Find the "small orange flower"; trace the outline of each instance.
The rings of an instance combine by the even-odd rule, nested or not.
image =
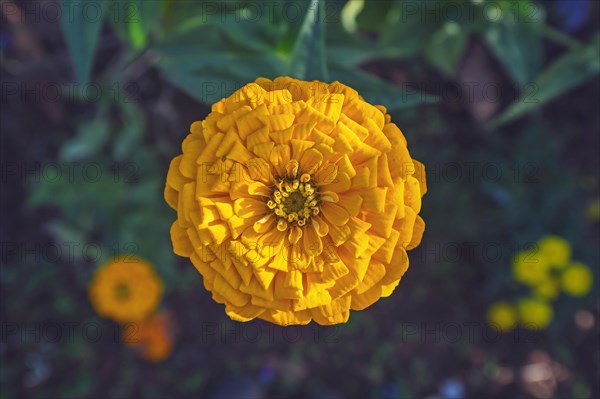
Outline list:
[[[172,335],[172,317],[170,313],[166,311],[162,311],[152,315],[145,320],[139,323],[129,323],[125,325],[122,334],[122,339],[125,344],[132,347],[137,350],[142,358],[149,361],[158,362],[164,361],[171,353],[173,348]]]
[[[306,324],[313,320],[320,324],[335,324],[348,321],[350,309],[361,310],[392,293],[408,267],[407,251],[420,244],[425,225],[419,214],[426,189],[423,165],[410,157],[405,138],[384,107],[369,104],[354,90],[340,83],[308,82],[281,76],[273,81],[260,78],[212,106],[212,111],[205,120],[193,123],[182,145],[183,154],[171,160],[164,197],[177,214],[177,221],[172,225],[171,236],[175,253],[189,258],[201,274],[215,301],[225,304],[226,313],[234,320],[247,321],[257,317],[279,325]]]
[[[89,287],[89,294],[92,304],[99,315],[105,317],[110,318],[120,323],[140,321],[144,319],[156,309],[161,299],[163,288],[162,282],[150,264],[140,259],[123,257],[113,260],[98,268]]]

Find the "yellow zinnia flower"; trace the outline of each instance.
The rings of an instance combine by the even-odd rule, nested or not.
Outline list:
[[[493,304],[488,308],[487,315],[487,319],[490,324],[495,326],[503,332],[507,332],[513,329],[516,325],[518,321],[518,315],[515,306],[507,302],[503,301],[500,301]]]
[[[589,220],[593,222],[596,222],[600,220],[600,198],[597,198],[589,203],[589,204],[586,211],[586,215]]]
[[[571,255],[571,246],[569,242],[558,236],[545,236],[538,241],[538,248],[541,256],[547,261],[549,265],[559,268],[566,266],[570,259]]]
[[[541,299],[550,301],[556,299],[560,292],[560,285],[556,277],[549,277],[534,287],[534,291],[535,295]]]
[[[338,82],[328,84],[281,77],[273,81],[261,78],[214,104],[206,120],[192,123],[191,132],[182,143],[183,154],[171,160],[164,197],[177,214],[177,221],[172,225],[171,236],[175,253],[189,258],[202,275],[206,289],[212,292],[214,301],[225,304],[225,311],[233,320],[247,321],[257,317],[279,325],[306,324],[313,320],[320,324],[335,324],[347,321],[350,309],[360,310],[391,294],[408,267],[407,251],[420,244],[425,222],[418,216],[425,187],[424,166],[410,157],[405,138],[383,107],[370,105],[354,90]]]
[[[110,318],[120,323],[141,321],[157,308],[161,298],[163,287],[161,281],[150,264],[140,259],[134,258],[121,258],[108,262],[97,270],[89,287],[89,294],[92,304],[99,315],[105,317]]]
[[[535,298],[521,298],[518,302],[517,306],[519,314],[519,318],[522,325],[526,328],[533,330],[538,330],[545,329],[553,318],[553,311],[552,307],[542,300]]]
[[[532,286],[536,286],[546,280],[549,274],[550,266],[546,258],[541,255],[538,247],[518,252],[513,259],[513,275],[516,280],[522,283]]]
[[[561,277],[561,284],[564,292],[570,295],[579,297],[587,295],[591,290],[593,283],[593,274],[587,266],[581,263],[573,263],[566,268]]]

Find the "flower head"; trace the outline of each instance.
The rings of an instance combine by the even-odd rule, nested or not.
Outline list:
[[[587,266],[581,263],[575,262],[566,268],[561,277],[561,284],[564,292],[572,296],[581,297],[587,295],[591,290],[593,283],[593,274]]]
[[[313,320],[320,324],[334,324],[347,321],[350,309],[360,310],[391,294],[408,267],[407,251],[418,245],[424,230],[424,222],[419,216],[422,196],[426,190],[423,165],[411,158],[405,138],[383,107],[370,105],[352,89],[340,83],[307,82],[289,78],[259,79],[212,106],[212,111],[205,120],[193,123],[182,145],[183,153],[172,160],[168,173],[164,199],[177,211],[177,221],[172,225],[171,236],[175,253],[189,258],[203,276],[204,284],[217,302],[225,304],[226,313],[234,320],[247,321],[257,317],[279,325],[306,324]]]
[[[553,276],[550,276],[533,288],[535,295],[544,300],[551,301],[556,299],[560,293],[560,288],[559,279]]]
[[[112,319],[120,323],[141,321],[155,310],[161,299],[163,287],[161,281],[150,264],[140,259],[123,257],[109,262],[98,268],[89,287],[89,294],[92,304],[99,315]]]
[[[561,268],[567,265],[571,257],[571,246],[568,241],[560,237],[551,235],[541,238],[538,242],[540,256],[544,258],[548,263],[550,265],[557,268]]]
[[[543,282],[548,278],[550,270],[550,265],[547,259],[542,255],[537,247],[521,251],[514,256],[513,261],[513,275],[516,280],[526,285],[535,286]]]
[[[524,327],[533,330],[541,330],[546,328],[553,318],[553,308],[546,302],[540,299],[534,298],[521,298],[517,304],[520,322]]]
[[[596,198],[590,202],[586,210],[586,215],[588,219],[592,222],[596,222],[600,220],[600,198]]]
[[[142,358],[149,361],[158,362],[164,361],[171,353],[173,348],[172,335],[172,317],[170,313],[165,311],[161,311],[153,314],[139,323],[129,323],[123,327],[122,338],[123,342],[137,350]]]
[[[506,332],[512,330],[516,325],[518,321],[518,316],[516,308],[511,304],[504,301],[500,301],[493,304],[488,308],[487,315],[487,319],[489,323],[497,327],[501,331]]]

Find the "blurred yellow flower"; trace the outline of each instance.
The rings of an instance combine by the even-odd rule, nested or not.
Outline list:
[[[369,104],[354,90],[340,83],[308,82],[285,77],[272,80],[260,78],[214,104],[206,120],[192,123],[191,132],[182,143],[183,153],[172,160],[167,177],[165,200],[177,213],[177,221],[172,225],[171,236],[175,254],[189,258],[203,277],[204,284],[233,320],[248,321],[257,317],[279,325],[306,324],[312,320],[325,325],[347,322],[350,309],[361,310],[392,293],[408,267],[407,251],[420,243],[426,225],[420,216],[421,198],[426,192],[424,166],[410,157],[405,138],[384,107]]]
[[[593,222],[596,222],[600,220],[600,198],[598,198],[590,202],[587,209],[586,214],[588,219]]]
[[[579,297],[587,295],[591,290],[593,283],[593,274],[587,266],[581,263],[576,262],[569,265],[564,271],[561,277],[561,283],[563,291],[569,295]]]
[[[556,299],[560,293],[560,284],[556,277],[549,277],[537,285],[533,288],[535,295],[541,299],[549,301]]]
[[[562,238],[557,236],[550,235],[542,238],[538,241],[539,256],[545,259],[550,266],[561,268],[567,265],[571,256],[571,246],[567,241]]]
[[[547,279],[550,270],[550,266],[546,258],[542,257],[538,248],[533,248],[521,251],[516,254],[513,259],[513,275],[516,280],[527,285],[535,286],[541,283]]]
[[[173,323],[171,314],[166,311],[161,311],[150,316],[146,319],[137,323],[129,323],[125,325],[122,334],[122,339],[125,344],[137,350],[143,359],[154,362],[160,362],[165,360],[171,353],[173,348],[172,335]]]
[[[538,330],[545,329],[551,321],[553,317],[553,310],[551,306],[543,300],[536,298],[523,298],[518,301],[517,306],[521,325],[532,330]]]
[[[161,299],[163,288],[162,282],[150,264],[138,258],[131,258],[123,257],[111,261],[98,268],[89,286],[89,297],[98,315],[112,319],[120,323],[141,321],[156,309]]]
[[[518,321],[518,315],[517,310],[514,305],[504,301],[498,301],[493,304],[488,308],[487,315],[487,319],[490,324],[498,328],[500,331],[507,332],[513,329],[516,325]]]

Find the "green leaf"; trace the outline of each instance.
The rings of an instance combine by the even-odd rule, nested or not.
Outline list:
[[[439,100],[437,96],[426,94],[410,87],[399,87],[382,80],[375,76],[362,71],[334,64],[331,70],[332,80],[336,80],[353,88],[370,103],[384,105],[390,111],[401,109],[427,103],[433,103]]]
[[[374,2],[370,1],[366,1],[361,11],[355,19],[359,29],[364,30],[378,30],[382,25],[382,21],[384,21],[391,9],[393,2],[388,0]],[[355,1],[351,1],[347,3],[352,3]]]
[[[127,3],[117,2],[117,6],[122,12],[125,11],[125,14],[118,21],[123,29],[127,40],[133,49],[140,50],[148,44],[148,39],[153,29],[155,29],[158,21],[163,4],[163,0],[154,0],[150,1],[144,0],[135,0]]]
[[[283,74],[286,69],[286,63],[274,54],[269,46],[271,30],[265,30],[258,24],[247,24],[248,29],[257,29],[250,35],[257,40],[252,47],[244,46],[242,31],[225,33],[220,31],[221,26],[209,24],[185,32],[167,37],[152,48],[161,58],[158,65],[168,80],[201,102],[211,104],[231,94],[243,85],[253,81],[258,77],[274,78]]]
[[[119,104],[122,113],[123,125],[122,129],[118,133],[118,137],[114,140],[113,151],[113,158],[118,161],[123,161],[127,159],[129,155],[133,153],[137,148],[144,134],[144,116],[136,104],[123,102]]]
[[[74,1],[63,0],[62,9],[66,10],[61,21],[61,25],[74,67],[75,73],[80,85],[85,85],[88,81],[100,30],[106,10],[104,0],[84,0],[73,2]]]
[[[484,36],[485,40],[494,54],[501,63],[509,75],[518,86],[522,87],[531,82],[540,71],[544,60],[542,37],[535,32],[539,29],[532,25],[538,25],[542,23],[541,18],[536,21],[521,21],[509,14],[499,22],[491,24],[485,31]]]
[[[541,106],[571,89],[598,75],[600,71],[600,60],[598,54],[598,48],[600,44],[600,35],[597,35],[590,43],[582,49],[568,52],[553,63],[534,80],[530,90],[523,95],[489,125],[494,128],[511,121]]]
[[[299,79],[308,80],[319,80],[325,82],[329,81],[326,58],[325,43],[325,1],[311,0],[301,28],[295,42],[289,64],[288,75]]]
[[[448,21],[440,29],[433,34],[429,41],[425,50],[425,56],[432,64],[448,75],[454,75],[457,67],[462,58],[470,33],[456,22]]]
[[[191,60],[187,65],[181,61],[183,57],[170,59],[160,63],[159,66],[167,79],[194,98],[203,103],[211,104],[231,94],[236,90],[259,77],[274,78],[282,74],[284,62],[274,57],[266,55],[238,55],[231,53],[212,53],[203,58]]]
[[[327,30],[327,57],[329,65],[340,62],[342,59],[345,65],[356,65],[375,58],[386,58],[389,56],[386,51],[379,48],[373,43],[366,40],[357,35],[348,34],[340,25],[330,25]]]
[[[362,13],[365,5],[365,0],[353,0],[355,1],[350,1],[345,4],[340,14],[342,24],[345,30],[353,33],[357,31],[358,27],[357,16]]]
[[[81,124],[78,128],[77,135],[72,139],[64,143],[61,149],[60,156],[61,159],[68,162],[76,161],[80,161],[96,154],[103,149],[109,138],[109,124],[104,115],[97,118],[92,122]]]
[[[392,9],[388,16],[389,23],[383,25],[379,47],[380,51],[391,57],[403,59],[417,55],[424,49],[431,35],[438,29],[441,24],[441,18],[434,18],[423,21],[424,16],[431,15],[435,15],[439,10],[440,5],[439,1],[427,1],[406,7],[396,4],[396,8]],[[414,7],[418,8],[419,12],[414,12]]]
[[[111,8],[109,11],[110,21],[120,38],[129,44],[132,49],[139,50],[145,47],[148,43],[148,39],[156,28],[164,5],[164,0],[153,0],[149,1],[143,0],[132,0],[127,2],[117,1],[110,2]]]

